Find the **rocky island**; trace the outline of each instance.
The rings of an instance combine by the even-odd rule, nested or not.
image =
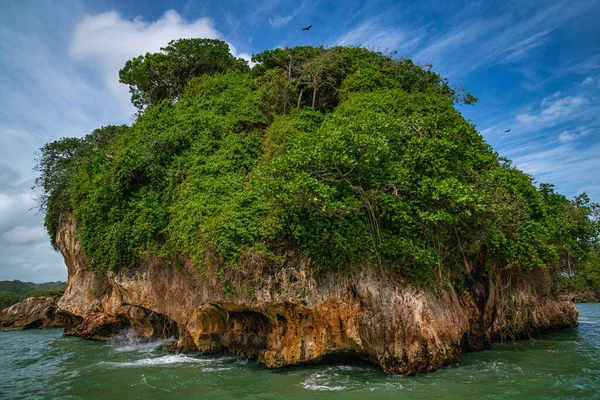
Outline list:
[[[231,55],[227,44],[216,40],[190,39],[174,41],[160,52],[130,59],[120,72],[121,81],[130,87],[133,104],[140,110],[132,126],[104,126],[81,139],[64,138],[42,147],[37,184],[45,192],[39,201],[52,242],[63,255],[68,269],[68,285],[56,308],[66,322],[65,333],[105,341],[127,328],[144,338],[176,337],[170,351],[230,352],[239,357],[256,359],[269,368],[340,359],[364,360],[379,365],[386,374],[413,374],[434,370],[460,359],[462,352],[488,349],[495,340],[527,337],[576,325],[578,313],[572,302],[558,300],[558,281],[575,264],[590,262],[598,230],[595,207],[584,194],[572,201],[555,192],[551,184],[534,185],[533,179],[496,154],[457,109],[477,102],[475,97],[429,70],[407,60],[357,47],[300,47],[271,50],[253,56],[254,67]]]

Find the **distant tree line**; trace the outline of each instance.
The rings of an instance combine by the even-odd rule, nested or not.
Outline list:
[[[14,280],[12,281],[0,281],[0,310],[17,303],[29,297],[39,297],[61,295],[64,291],[66,287],[66,282],[49,282],[37,284],[30,282],[23,282],[19,280]]]

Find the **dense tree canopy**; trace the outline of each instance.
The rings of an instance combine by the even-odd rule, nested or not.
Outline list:
[[[230,54],[229,47],[224,41],[210,39],[183,39],[172,41],[158,53],[148,53],[144,56],[140,56],[126,62],[125,66],[119,71],[120,82],[129,85],[133,105],[140,110],[146,107],[157,104],[166,99],[176,99],[183,91],[188,82],[194,77],[219,73],[232,70],[245,72],[249,70],[247,62]]]
[[[357,47],[301,47],[269,50],[253,56],[254,69],[232,56],[224,42],[197,39],[173,41],[162,52],[131,59],[120,72],[121,81],[130,85],[133,102],[141,111],[132,127],[104,127],[81,139],[64,138],[42,147],[37,184],[44,190],[40,205],[46,212],[46,226],[53,240],[61,214],[75,217],[83,249],[95,271],[132,267],[150,251],[170,262],[186,255],[199,267],[245,267],[250,253],[276,263],[288,251],[300,251],[311,259],[316,271],[376,267],[393,269],[405,277],[422,281],[434,276],[449,281],[472,269],[547,267],[560,273],[579,268],[598,268],[598,208],[584,194],[572,201],[555,192],[550,184],[535,188],[532,178],[498,156],[456,108],[457,104],[472,104],[477,100],[461,88],[453,89],[440,76],[407,60]]]

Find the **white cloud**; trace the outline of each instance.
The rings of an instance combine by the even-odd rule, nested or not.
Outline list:
[[[516,166],[535,177],[538,182],[549,182],[555,184],[560,192],[570,197],[574,196],[584,191],[588,193],[594,202],[600,200],[600,182],[598,172],[600,165],[600,145],[595,134],[600,128],[598,117],[600,110],[596,103],[594,94],[581,84],[573,85],[563,86],[563,92],[555,92],[524,108],[520,107],[501,114],[497,114],[494,124],[481,131],[500,154],[513,160]],[[512,128],[510,133],[502,133],[508,127]]]
[[[566,130],[564,130],[559,136],[558,140],[561,142],[566,142],[571,141],[577,138],[577,135],[573,133]]]
[[[35,226],[16,226],[0,235],[0,241],[10,244],[23,244],[33,242],[43,242],[48,240],[48,235],[44,228],[40,224]]]
[[[221,37],[210,18],[200,18],[193,21],[186,21],[176,11],[168,10],[158,20],[151,22],[145,21],[139,17],[129,20],[123,18],[115,11],[85,17],[75,26],[70,45],[70,53],[74,59],[85,63],[101,75],[110,93],[116,98],[127,113],[131,114],[136,111],[130,103],[130,96],[127,86],[119,83],[118,72],[129,59],[150,52],[156,52],[173,40],[187,38],[209,38],[216,39]],[[250,55],[243,53],[237,54],[236,49],[230,44],[231,53],[250,61]]]
[[[18,193],[0,192],[0,280],[11,279],[18,279],[38,282],[62,280],[66,280],[67,272],[62,256],[57,252],[53,251],[50,245],[49,239],[42,224],[42,215],[36,215],[34,211],[30,210],[35,204],[30,191],[26,188]]]
[[[287,16],[276,16],[272,18],[269,18],[269,22],[272,27],[276,28],[287,25],[294,17],[294,15],[291,15]]]
[[[538,182],[550,182],[560,187],[561,192],[572,193],[581,193],[584,185],[588,194],[596,201],[600,198],[600,177],[597,173],[600,168],[600,144],[596,143],[585,147],[577,147],[571,141],[546,149],[532,152],[514,158],[515,164],[535,177]]]
[[[18,171],[12,168],[5,164],[0,163],[0,187],[6,190],[13,187],[15,183],[19,180],[19,175]]]
[[[49,240],[43,242],[39,242],[18,244],[0,243],[0,280],[8,280],[19,279],[25,281],[43,282],[50,281],[67,281],[67,269],[65,266],[63,257],[49,246]]]
[[[539,129],[543,127],[553,126],[562,122],[565,120],[572,119],[577,115],[584,111],[589,103],[588,99],[582,96],[569,96],[561,97],[561,94],[558,92],[544,98],[541,103],[539,112],[525,112],[521,113],[516,116],[516,121],[527,125],[528,129],[533,130]]]
[[[39,222],[39,218],[35,217],[34,213],[28,210],[36,205],[32,197],[30,191],[20,193],[12,194],[0,192],[0,234],[3,234],[17,225],[24,224],[32,226]]]
[[[568,142],[576,139],[582,137],[587,136],[590,132],[591,134],[591,129],[588,129],[584,127],[580,127],[574,131],[566,130],[563,131],[559,136],[558,140],[562,143]]]

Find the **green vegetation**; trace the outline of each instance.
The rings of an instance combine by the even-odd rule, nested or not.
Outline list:
[[[274,265],[285,252],[298,251],[311,258],[316,271],[375,267],[392,269],[405,278],[422,281],[434,278],[459,285],[466,270],[550,268],[560,274],[576,270],[599,270],[597,242],[599,232],[598,207],[583,194],[572,201],[554,192],[552,185],[534,186],[532,178],[492,151],[475,128],[457,110],[457,105],[474,103],[477,99],[461,88],[453,89],[438,75],[407,60],[355,47],[298,47],[266,51],[252,57],[258,64],[251,69],[242,61],[231,56],[225,43],[213,40],[193,39],[173,41],[161,52],[130,60],[120,72],[121,81],[130,85],[133,103],[141,110],[132,126],[111,126],[98,129],[82,139],[62,138],[41,148],[37,185],[44,190],[39,205],[46,213],[46,226],[53,243],[60,218],[74,217],[82,246],[95,271],[135,267],[146,253],[155,253],[172,263],[187,255],[200,268],[249,268],[249,254]]]
[[[0,310],[4,310],[3,309],[11,306],[18,303],[24,299],[25,297],[19,295],[11,292],[4,291],[0,291]]]
[[[249,69],[246,60],[235,58],[230,54],[228,45],[222,41],[211,39],[197,39],[172,41],[158,53],[148,53],[144,56],[140,56],[126,62],[124,68],[119,71],[120,82],[130,86],[132,104],[140,110],[159,103],[166,99],[175,99],[179,97],[191,79],[195,77],[229,71],[247,72]]]
[[[14,280],[12,281],[0,281],[0,310],[17,303],[29,297],[39,297],[61,295],[66,287],[66,282],[49,282],[37,284],[30,282],[23,282],[19,280]]]

